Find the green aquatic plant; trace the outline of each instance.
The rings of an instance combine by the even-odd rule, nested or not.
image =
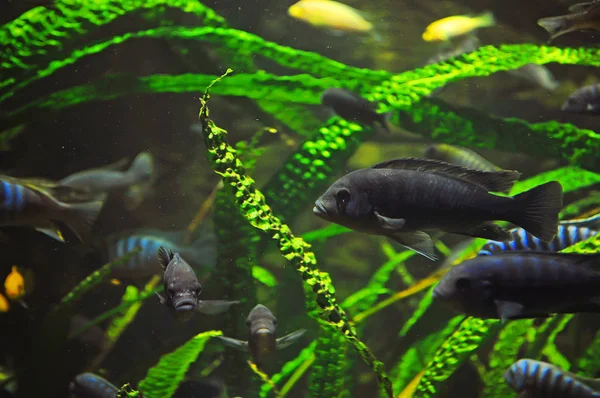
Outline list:
[[[139,382],[139,389],[146,398],[158,398],[171,397],[179,385],[184,379],[186,373],[190,365],[197,360],[198,356],[202,353],[206,344],[212,337],[221,336],[222,331],[207,331],[197,335],[173,352],[162,356],[157,365],[149,369],[145,378]]]

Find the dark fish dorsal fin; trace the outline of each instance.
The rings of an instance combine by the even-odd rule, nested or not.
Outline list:
[[[401,158],[382,162],[371,167],[375,169],[401,169],[428,172],[443,175],[468,182],[477,185],[490,191],[499,192],[508,192],[512,187],[521,174],[516,171],[503,171],[489,172],[469,169],[464,167],[440,161],[428,159],[410,158]]]
[[[170,262],[174,257],[174,254],[172,250],[163,246],[160,246],[157,252],[157,255],[159,262],[163,268],[166,268]]]

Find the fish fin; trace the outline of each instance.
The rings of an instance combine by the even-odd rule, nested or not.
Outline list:
[[[92,227],[96,220],[103,206],[106,195],[102,195],[101,199],[96,201],[78,204],[61,204],[65,209],[66,218],[64,221],[69,228],[77,237],[81,242],[88,238]]]
[[[549,42],[555,39],[560,36],[570,32],[574,30],[572,19],[570,15],[542,18],[537,21],[538,25],[545,29],[551,36]]]
[[[578,3],[571,5],[567,10],[571,13],[580,13],[588,11],[592,6],[597,5],[598,5],[598,1],[592,1],[588,2]]]
[[[207,315],[215,315],[223,313],[229,310],[232,305],[240,303],[237,301],[215,300],[206,300],[208,301],[199,300],[197,307],[197,311]]]
[[[249,350],[249,346],[247,341],[243,341],[232,338],[221,336],[215,336],[218,338],[223,342],[223,344],[227,346],[235,349],[241,351],[248,352]]]
[[[401,218],[399,219],[390,218],[382,215],[375,211],[374,214],[376,216],[381,227],[388,230],[397,231],[402,229],[406,223],[406,220]]]
[[[431,238],[427,233],[420,231],[414,231],[416,232],[396,233],[387,236],[409,249],[417,252],[433,261],[437,261],[437,257],[434,253],[434,247]]]
[[[174,254],[172,250],[163,246],[160,246],[157,252],[157,254],[158,260],[161,266],[166,269],[171,260],[174,258]]]
[[[400,158],[379,163],[373,166],[374,169],[385,168],[411,170],[434,173],[462,180],[479,186],[489,191],[500,192],[508,192],[521,175],[519,172],[506,170],[490,172],[470,169],[460,166],[432,159],[404,158]]]
[[[559,222],[560,225],[567,226],[584,227],[592,229],[596,229],[600,228],[600,213],[593,216],[587,218],[577,219],[564,220]]]
[[[510,232],[506,229],[492,222],[484,222],[473,227],[465,231],[459,233],[467,236],[483,238],[495,241],[507,241],[512,240],[512,236]]]
[[[28,310],[29,308],[25,301],[22,299],[20,299],[16,301],[23,307],[23,308]]]
[[[59,228],[55,226],[51,226],[53,227],[43,227],[35,228],[37,231],[47,235],[48,236],[65,244],[65,240],[63,235]]]
[[[154,160],[152,156],[149,152],[142,152],[136,156],[127,172],[129,174],[135,177],[136,181],[138,180],[142,181],[151,179],[153,174],[154,168]]]
[[[495,300],[498,316],[501,320],[503,324],[510,320],[526,319],[535,318],[547,318],[551,316],[549,313],[541,312],[528,312],[522,304],[516,302],[497,300]]]
[[[287,347],[294,343],[304,335],[306,331],[305,329],[301,329],[280,338],[276,339],[276,349],[282,349]]]
[[[167,301],[164,296],[157,292],[156,293],[156,294],[159,299],[160,304],[164,305],[165,303],[166,305],[166,301]]]
[[[383,129],[387,134],[391,134],[390,121],[390,120],[394,113],[393,111],[390,111],[378,114],[379,116],[379,122],[381,125]]]
[[[549,242],[556,236],[558,228],[558,214],[562,207],[563,199],[563,193],[561,184],[557,181],[552,181],[536,187],[513,197],[514,201],[514,210],[508,215],[507,219],[521,227],[542,241]]]
[[[214,225],[210,222],[205,222],[194,235],[199,236],[190,245],[182,246],[181,252],[187,256],[188,260],[198,266],[199,265],[213,269],[216,265],[217,259],[217,240],[214,231]]]
[[[495,25],[496,23],[495,17],[491,11],[487,11],[477,16],[477,18],[480,27],[490,27]]]

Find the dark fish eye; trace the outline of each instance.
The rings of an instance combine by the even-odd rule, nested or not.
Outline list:
[[[168,291],[167,292],[171,297],[175,295],[176,293],[176,291],[174,289],[170,288],[166,290]]]
[[[455,284],[457,290],[462,293],[468,291],[470,288],[470,280],[466,278],[461,278],[457,280]]]
[[[345,189],[340,189],[336,194],[337,203],[338,207],[341,211],[345,211],[346,208],[351,198],[351,195],[349,190],[344,188]]]

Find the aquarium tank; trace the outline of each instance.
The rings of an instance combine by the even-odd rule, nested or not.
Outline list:
[[[600,0],[496,1],[284,0],[3,0],[0,9],[0,397],[293,398],[409,398],[600,397]]]

